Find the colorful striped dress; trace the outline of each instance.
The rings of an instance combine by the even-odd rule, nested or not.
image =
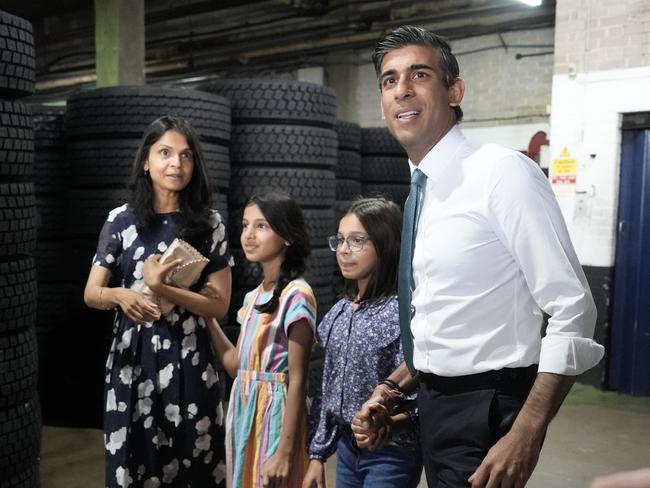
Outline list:
[[[238,314],[238,321],[241,326],[239,341],[239,371],[232,388],[227,417],[226,442],[227,476],[227,486],[233,488],[261,488],[261,473],[266,462],[277,450],[280,439],[288,385],[288,338],[289,326],[304,318],[314,330],[316,315],[316,301],[310,286],[301,278],[288,283],[281,294],[278,307],[273,314],[260,313],[254,306],[266,303],[271,297],[273,292],[265,292],[261,285],[245,296],[243,305]],[[306,412],[304,412],[296,437],[289,482],[285,488],[300,487],[307,467],[306,438]]]

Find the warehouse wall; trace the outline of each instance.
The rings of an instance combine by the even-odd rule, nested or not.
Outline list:
[[[526,149],[531,136],[538,130],[548,131],[549,110],[551,99],[551,85],[553,70],[553,56],[549,54],[553,49],[554,29],[535,30],[504,33],[501,40],[497,34],[453,41],[452,48],[459,59],[461,74],[466,83],[466,92],[462,105],[465,115],[462,127],[469,137],[482,141],[498,142],[514,149]],[[339,58],[328,65],[328,84],[336,89],[339,100],[339,118],[359,123],[362,127],[375,127],[384,125],[380,117],[378,84],[368,51],[347,54],[347,65]],[[516,59],[517,54],[536,55]]]

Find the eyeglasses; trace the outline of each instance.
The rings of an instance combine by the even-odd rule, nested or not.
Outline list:
[[[345,237],[338,235],[328,236],[328,242],[330,250],[335,252],[345,243],[347,244],[348,248],[351,252],[360,252],[363,248],[365,243],[370,240],[369,236],[362,235],[356,234],[352,234]]]

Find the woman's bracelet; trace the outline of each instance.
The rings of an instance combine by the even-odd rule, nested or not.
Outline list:
[[[100,287],[99,297],[100,307],[104,310],[110,310],[110,308],[105,306],[103,303],[102,299],[102,295],[104,287]]]
[[[389,378],[385,378],[381,383],[386,385],[393,390],[396,390],[402,393],[404,392],[402,390],[397,383]]]

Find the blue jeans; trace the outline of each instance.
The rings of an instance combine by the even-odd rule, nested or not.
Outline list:
[[[413,449],[395,446],[388,446],[374,452],[364,449],[357,448],[349,433],[343,433],[337,446],[336,488],[416,488],[420,480],[422,468],[421,454],[419,448]]]

